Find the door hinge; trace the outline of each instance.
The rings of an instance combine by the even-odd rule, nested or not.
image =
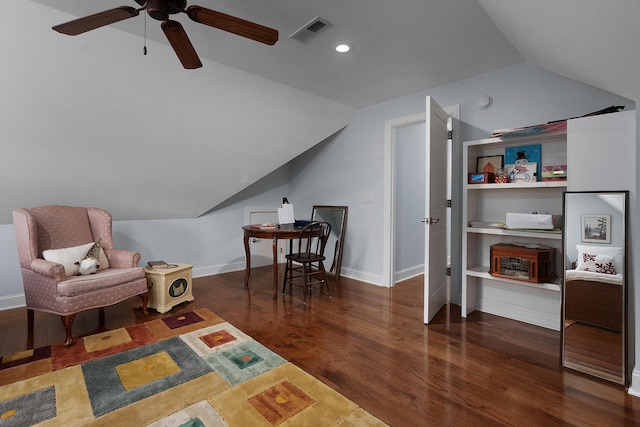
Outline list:
[[[448,132],[447,130],[447,138],[449,139],[453,139],[453,130],[449,130]]]
[[[448,208],[452,207],[452,201],[453,200],[449,199],[447,201],[447,207],[450,207]]]
[[[451,276],[451,268],[449,267],[447,267],[446,271],[446,275],[449,276]]]

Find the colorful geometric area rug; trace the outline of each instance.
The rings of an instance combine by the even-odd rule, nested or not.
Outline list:
[[[182,426],[186,427],[221,426],[385,426],[382,422],[337,392],[285,360],[207,309],[186,313],[77,339],[72,346],[55,345],[5,356],[0,359],[0,426]]]

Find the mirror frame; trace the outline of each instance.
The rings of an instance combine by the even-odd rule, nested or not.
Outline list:
[[[340,277],[341,268],[343,255],[346,230],[346,226],[348,213],[348,206],[317,205],[313,205],[311,219],[316,221],[316,214],[318,210],[342,211],[342,218],[334,252],[334,258],[331,263],[331,267],[327,271],[327,273]]]
[[[563,233],[562,246],[563,260],[561,314],[561,350],[561,366],[615,383],[627,386],[629,374],[628,357],[628,293],[629,235],[629,190],[619,191],[563,191]],[[574,269],[572,263],[567,254],[567,245],[569,244],[567,236],[568,230],[567,204],[571,195],[617,195],[622,196],[623,209],[622,216],[622,232],[620,237],[623,248],[624,263],[622,287],[622,324],[621,343],[622,349],[621,372],[619,377],[601,370],[578,363],[566,360],[565,344],[566,336],[565,324],[567,284],[566,271]],[[594,245],[588,241],[583,244]],[[573,238],[572,242],[581,240]],[[583,212],[587,215],[592,212]]]

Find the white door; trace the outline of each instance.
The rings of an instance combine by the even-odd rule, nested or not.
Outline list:
[[[446,283],[447,251],[446,221],[447,217],[447,132],[448,114],[430,97],[426,98],[426,144],[427,148],[426,169],[426,182],[427,196],[425,200],[425,249],[424,300],[424,322],[429,323],[447,301]]]

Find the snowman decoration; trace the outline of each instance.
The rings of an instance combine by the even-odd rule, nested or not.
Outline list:
[[[523,181],[527,182],[532,181],[532,177],[527,168],[521,165],[530,163],[524,151],[519,151],[516,153],[517,157],[515,161],[515,166],[511,172],[510,171],[509,180],[511,182]]]

